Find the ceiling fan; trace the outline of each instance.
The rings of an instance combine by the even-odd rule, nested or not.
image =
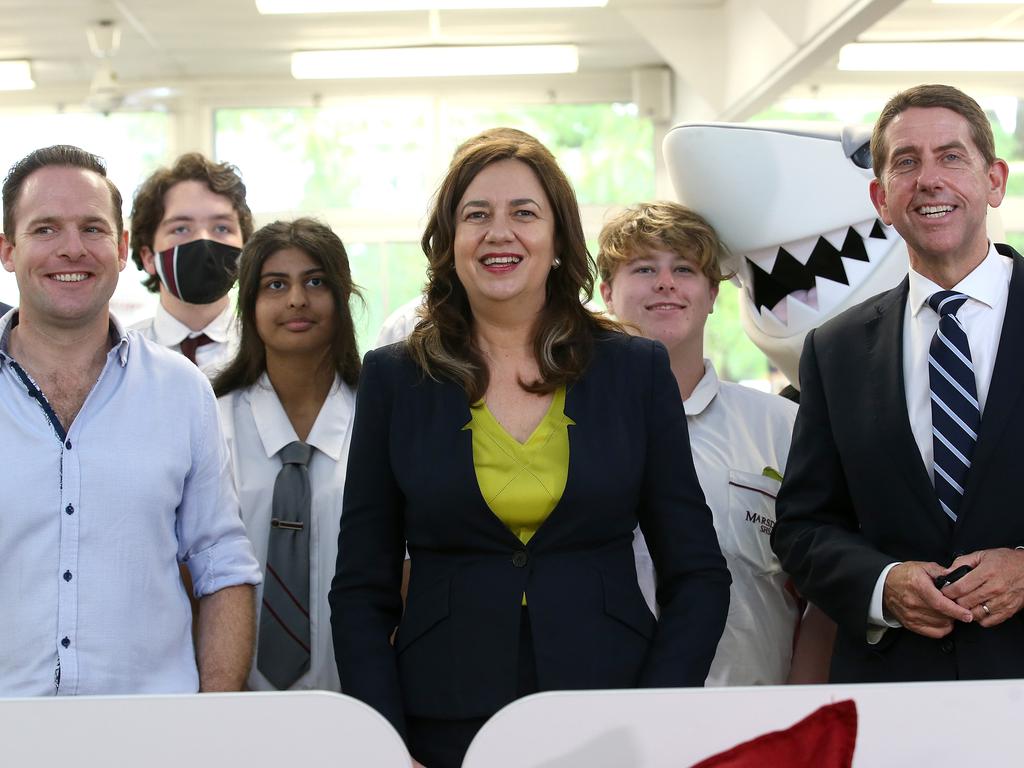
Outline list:
[[[121,28],[115,20],[104,19],[90,25],[86,30],[86,34],[90,50],[98,60],[84,104],[89,109],[107,115],[118,110],[148,110],[167,111],[167,100],[175,95],[174,89],[164,87],[158,87],[138,89],[128,89],[121,84],[114,66],[113,60],[120,48],[121,40]]]

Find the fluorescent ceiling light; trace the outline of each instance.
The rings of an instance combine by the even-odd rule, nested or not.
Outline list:
[[[0,90],[27,90],[35,88],[35,83],[32,79],[29,62],[28,60],[9,60],[0,62]]]
[[[576,45],[506,45],[502,46],[443,46],[359,49],[299,52],[292,53],[292,76],[297,79],[335,79],[552,74],[577,72],[578,54]]]
[[[256,0],[257,9],[262,14],[302,14],[359,12],[363,13],[405,11],[518,9],[592,7],[604,7],[608,0]]]
[[[845,45],[839,51],[838,70],[861,71],[968,72],[1024,71],[1024,42],[982,41],[965,42],[866,43],[856,43]]]

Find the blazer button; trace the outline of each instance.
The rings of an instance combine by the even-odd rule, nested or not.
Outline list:
[[[519,551],[515,552],[512,558],[512,562],[515,567],[520,568],[525,567],[528,561],[528,554],[524,549]]]
[[[953,651],[955,646],[954,641],[950,638],[944,638],[940,644],[940,648],[942,652],[948,654]]]

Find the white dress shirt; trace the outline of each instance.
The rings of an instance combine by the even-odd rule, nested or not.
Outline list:
[[[203,597],[229,586],[260,583],[261,573],[240,519],[215,400],[210,384],[191,363],[111,321],[111,347],[101,373],[67,432],[25,370],[10,356],[8,343],[15,312],[0,320],[0,481],[4,490],[0,525],[0,696],[160,693],[195,693],[199,682],[192,636],[192,611],[181,580],[179,562],[188,565],[196,596]]]
[[[379,332],[374,348],[378,348],[407,339],[414,329],[419,320],[418,311],[424,300],[424,296],[417,296],[395,309],[385,320]]]
[[[328,592],[336,567],[338,537],[355,399],[355,391],[337,378],[305,442],[315,449],[308,467],[311,491],[310,564],[310,604],[311,656],[310,669],[293,684],[292,690],[315,689],[341,691],[333,650]],[[219,399],[221,418],[230,449],[232,469],[241,505],[242,517],[254,547],[261,568],[265,568],[272,511],[273,486],[282,464],[277,452],[298,438],[265,372],[257,383],[245,389],[233,391]],[[247,680],[251,690],[276,690],[257,669],[255,659]],[[262,606],[262,586],[256,600],[258,609]]]
[[[160,345],[180,353],[180,344],[184,339],[205,334],[212,342],[196,348],[196,365],[212,380],[234,357],[237,352],[239,343],[239,329],[233,306],[230,304],[204,328],[198,331],[193,331],[167,311],[162,303],[158,303],[155,316],[133,324],[130,329],[139,331],[142,335]]]
[[[781,684],[787,679],[791,663],[794,638],[800,617],[798,601],[769,543],[775,520],[775,500],[781,483],[763,472],[767,467],[782,475],[789,450],[797,408],[790,400],[719,380],[711,361],[705,360],[705,374],[684,404],[695,471],[714,519],[714,526],[732,578],[728,619],[706,682],[707,686]],[[633,534],[639,584],[651,610],[655,611],[655,571],[640,529]]]
[[[1008,298],[1012,260],[998,253],[991,241],[986,258],[952,289],[969,297],[956,314],[968,337],[975,374],[977,392],[982,418],[991,382]],[[909,291],[905,310],[903,338],[903,370],[907,407],[911,429],[929,477],[934,478],[933,459],[934,455],[929,371],[927,358],[931,341],[938,327],[939,317],[927,304],[927,299],[935,292],[945,290],[928,278],[911,269],[909,273]],[[893,562],[883,570],[876,584],[869,609],[869,642],[878,642],[885,627],[899,627],[899,623],[882,616],[884,579],[897,563]]]

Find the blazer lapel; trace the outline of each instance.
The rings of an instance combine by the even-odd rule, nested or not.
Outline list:
[[[438,386],[443,388],[439,417],[436,423],[457,432],[455,439],[456,450],[451,453],[441,450],[432,459],[437,472],[447,473],[456,478],[456,485],[460,490],[459,499],[453,499],[453,524],[474,528],[502,546],[515,548],[522,546],[518,538],[491,510],[481,492],[474,463],[472,431],[463,427],[470,422],[471,414],[464,389],[445,378]],[[457,517],[464,518],[458,522]]]
[[[576,426],[581,388],[585,390],[587,377],[585,376],[567,386],[563,414],[575,423],[567,426],[570,450],[566,484],[561,497],[546,519],[541,524],[528,543],[527,548],[533,550],[542,549],[550,538],[557,533],[560,526],[561,510],[565,499],[577,493],[577,486],[581,481],[580,472],[574,471],[574,467],[587,466],[587,460],[580,455],[586,447],[585,442],[579,440]]]
[[[999,251],[1013,259],[1007,304],[989,391],[971,464],[965,496],[961,505],[960,521],[969,517],[970,505],[976,496],[990,460],[999,443],[1024,388],[1024,355],[1020,354],[1024,342],[1024,259],[1012,249],[1000,246]]]
[[[939,507],[935,493],[910,426],[903,370],[903,343],[905,308],[909,289],[909,279],[905,278],[899,286],[881,297],[876,305],[877,317],[866,324],[868,355],[865,375],[873,388],[874,417],[879,443],[884,446],[897,466],[903,467],[902,475],[925,509],[934,512],[930,516],[937,524],[944,524],[945,519]]]

